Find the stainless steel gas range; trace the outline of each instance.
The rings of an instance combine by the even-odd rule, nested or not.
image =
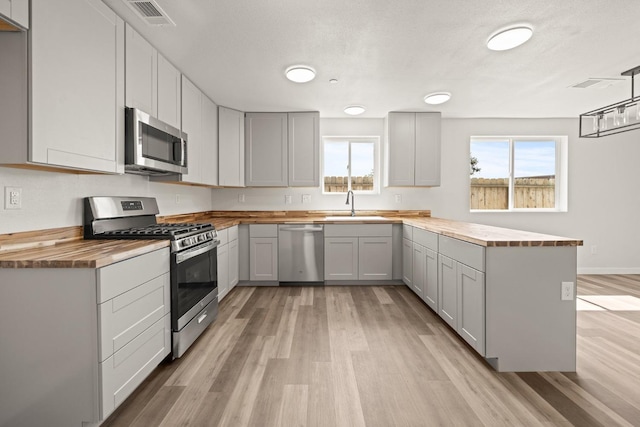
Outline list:
[[[217,263],[217,247],[219,243],[215,227],[211,224],[195,224],[181,223],[175,224],[157,223],[158,207],[155,198],[139,197],[89,197],[84,199],[84,239],[168,239],[171,243],[171,306],[173,358],[179,358],[218,315]]]

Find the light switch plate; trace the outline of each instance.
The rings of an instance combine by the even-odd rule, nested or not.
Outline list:
[[[309,194],[303,194],[302,197],[302,203],[309,203],[311,199],[311,195]]]
[[[290,195],[285,195],[285,204],[292,204],[292,196]]]

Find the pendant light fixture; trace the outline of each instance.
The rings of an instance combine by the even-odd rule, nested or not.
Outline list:
[[[634,78],[636,74],[640,74],[640,66],[633,68],[620,74],[624,76],[631,76],[631,98],[626,100],[590,111],[579,116],[579,136],[582,138],[597,138],[624,132],[633,130],[640,129],[640,96],[635,96],[634,89]]]

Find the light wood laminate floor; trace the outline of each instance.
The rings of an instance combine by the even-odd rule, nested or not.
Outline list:
[[[103,426],[382,426],[640,426],[640,275],[579,276],[577,373],[496,373],[405,286],[301,287],[236,287],[220,305],[220,316],[183,358],[170,363],[163,363],[107,421]]]

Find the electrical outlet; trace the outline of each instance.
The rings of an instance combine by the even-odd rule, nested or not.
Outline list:
[[[180,194],[176,194],[175,197],[175,204],[180,204],[181,200],[181,198]]]
[[[292,204],[292,196],[290,195],[285,195],[285,204]]]
[[[5,187],[5,209],[21,209],[22,201],[22,188],[16,187]]]
[[[307,194],[303,194],[302,197],[302,203],[310,203],[311,197],[311,195]]]
[[[591,248],[591,255],[596,255],[597,253],[597,247],[596,245],[592,245]]]
[[[238,202],[241,203],[245,203],[245,195],[243,194],[238,194]]]
[[[401,203],[402,201],[402,195],[400,194],[395,194],[395,203]]]
[[[561,300],[573,300],[574,298],[574,282],[562,282],[561,289]]]

